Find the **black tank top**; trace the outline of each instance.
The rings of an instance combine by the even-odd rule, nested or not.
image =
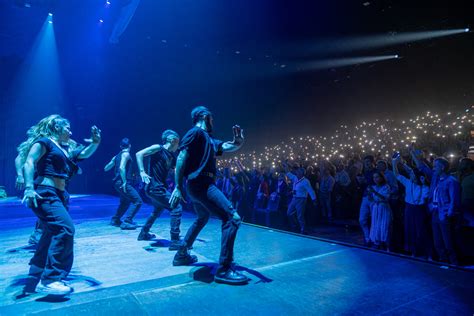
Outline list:
[[[150,170],[152,179],[151,186],[166,186],[166,182],[168,175],[170,169],[175,167],[176,159],[175,155],[166,149],[162,147],[159,151],[154,154],[150,156]]]
[[[120,167],[122,159],[122,155],[124,152],[122,151],[115,156],[114,160],[115,166],[114,170],[115,174],[113,181],[121,180],[120,169]],[[131,158],[127,161],[125,169],[126,179],[128,181],[132,180],[132,158],[130,157]]]
[[[40,143],[46,150],[46,152],[37,163],[36,170],[37,176],[42,177],[46,176],[49,177],[55,177],[68,180],[77,171],[78,167],[74,161],[72,160],[52,141],[48,138],[44,137],[39,139],[34,143]]]

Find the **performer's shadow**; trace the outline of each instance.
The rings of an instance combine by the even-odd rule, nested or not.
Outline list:
[[[15,295],[15,300],[21,300],[21,299],[35,295],[40,295],[41,297],[37,298],[36,301],[45,302],[64,302],[69,300],[68,295],[49,295],[41,296],[42,294],[35,291],[36,287],[41,279],[37,276],[27,275],[16,279],[10,284],[9,288],[13,288],[22,287],[19,293]],[[81,275],[75,275],[71,274],[64,280],[71,284],[78,283],[86,283],[88,287],[98,287],[103,283],[93,278]]]
[[[171,242],[169,240],[163,239],[158,239],[156,238],[151,240],[152,242],[147,246],[143,247],[146,251],[150,252],[154,252],[159,248],[168,248]]]
[[[217,263],[209,262],[205,262],[201,263],[196,263],[191,266],[197,267],[190,272],[194,280],[210,284],[214,281],[214,277],[216,273],[219,266]],[[274,280],[267,277],[261,273],[255,270],[245,267],[239,265],[235,265],[234,267],[236,271],[242,272],[243,271],[248,273],[258,278],[258,280],[254,283],[269,283]]]
[[[9,253],[26,252],[33,253],[36,251],[36,247],[38,246],[29,244],[27,245],[22,246],[15,248],[7,249],[7,251],[5,252]]]

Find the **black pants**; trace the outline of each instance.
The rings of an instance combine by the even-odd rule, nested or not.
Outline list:
[[[65,278],[71,270],[73,262],[73,241],[75,230],[72,220],[68,212],[68,208],[69,194],[65,191],[61,191],[52,187],[44,186],[39,185],[35,191],[44,199],[37,199],[38,207],[31,207],[38,218],[44,231],[39,241],[36,252],[30,261],[30,265],[35,266],[35,268],[44,269],[42,275],[42,280],[53,281],[58,281]]]
[[[212,178],[204,177],[200,177],[188,181],[187,186],[187,191],[198,217],[188,230],[184,240],[186,247],[192,246],[199,233],[206,224],[211,214],[216,216],[222,221],[221,232],[222,230],[221,243],[221,249],[219,261],[220,265],[227,269],[233,263],[234,245],[237,232],[241,222],[240,220],[236,220],[232,217],[235,211],[231,203],[220,190],[216,187]]]
[[[404,221],[405,241],[405,250],[410,253],[417,256],[428,256],[429,247],[428,238],[427,232],[429,231],[427,226],[429,217],[427,207],[426,205],[414,205],[406,202],[405,207]]]
[[[150,199],[154,207],[152,214],[148,218],[145,224],[142,229],[145,232],[149,232],[152,226],[156,220],[161,214],[165,208],[170,210],[170,230],[171,240],[179,240],[180,231],[180,227],[182,212],[182,207],[179,203],[175,209],[171,209],[169,202],[170,197],[170,193],[162,186],[155,187],[151,187],[147,189],[146,194]]]
[[[443,220],[439,219],[438,211],[433,211],[432,216],[432,225],[434,244],[437,253],[441,261],[448,261],[452,264],[458,265],[458,262],[454,242],[454,233],[455,227],[454,218],[448,218],[448,217]]]
[[[134,187],[127,183],[126,188],[126,193],[121,187],[123,183],[121,179],[114,181],[114,187],[120,196],[120,203],[117,209],[116,214],[111,219],[118,222],[129,208],[132,203],[133,205],[126,218],[125,217],[125,221],[132,222],[134,217],[139,210],[143,202],[137,191],[136,191]]]

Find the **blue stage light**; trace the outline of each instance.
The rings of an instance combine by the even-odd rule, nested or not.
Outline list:
[[[470,28],[464,28],[466,29],[463,31],[468,32],[470,31]]]
[[[53,16],[53,13],[49,13],[48,16],[51,17]]]
[[[102,23],[105,21],[102,19],[100,19],[99,22]]]

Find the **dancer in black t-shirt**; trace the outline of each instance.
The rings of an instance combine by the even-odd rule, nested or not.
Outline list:
[[[182,194],[185,176],[187,180],[187,191],[198,217],[189,229],[173,261],[173,266],[188,265],[197,262],[197,257],[189,254],[189,250],[200,232],[207,222],[211,213],[219,218],[222,222],[221,250],[218,269],[215,278],[216,282],[231,284],[244,284],[248,282],[248,278],[236,271],[233,265],[233,251],[236,235],[241,222],[241,218],[230,202],[215,185],[216,167],[216,157],[224,152],[230,152],[238,150],[242,145],[244,140],[241,128],[237,125],[233,127],[234,141],[223,142],[212,137],[213,118],[211,113],[206,107],[198,106],[191,113],[194,127],[187,132],[182,141],[176,167],[176,187],[171,196],[170,202],[173,207],[183,198]]]
[[[142,181],[146,184],[146,194],[151,199],[154,209],[150,216],[143,227],[138,237],[138,240],[149,240],[157,237],[149,232],[155,221],[161,214],[165,208],[170,210],[170,227],[171,243],[168,250],[177,250],[179,246],[179,239],[182,208],[178,203],[175,208],[171,207],[169,202],[170,194],[167,190],[166,180],[168,176],[170,169],[174,168],[176,163],[176,158],[174,154],[178,148],[179,144],[179,136],[175,131],[169,130],[165,130],[162,135],[163,145],[156,144],[148,147],[136,153],[136,158]],[[144,167],[143,158],[150,155],[149,172],[152,175],[147,174]]]

